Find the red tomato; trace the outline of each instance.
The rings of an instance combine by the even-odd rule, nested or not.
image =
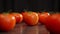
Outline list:
[[[23,23],[25,19],[24,18],[27,13],[28,12],[22,12],[23,18]]]
[[[60,34],[60,14],[54,14],[50,16],[47,18],[46,24],[45,24],[47,29],[51,32],[58,34]]]
[[[23,14],[23,18],[26,24],[27,23],[29,25],[36,25],[38,22],[39,17],[38,19],[38,14],[34,12],[24,12]]]
[[[15,16],[16,20],[17,23],[21,23],[23,19],[23,18],[22,14],[16,13],[11,13],[11,15]]]
[[[0,31],[9,31],[15,27],[16,21],[15,17],[11,15],[7,14],[0,14]]]
[[[43,12],[45,13],[38,13],[39,17],[39,22],[43,24],[45,24],[46,19],[50,14],[47,12]]]

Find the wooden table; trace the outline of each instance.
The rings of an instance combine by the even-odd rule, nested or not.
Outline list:
[[[23,23],[19,24],[16,24],[15,28],[12,30],[8,32],[0,32],[0,34],[49,34],[49,33],[46,29],[44,25],[39,24],[35,26],[27,26],[27,24]]]

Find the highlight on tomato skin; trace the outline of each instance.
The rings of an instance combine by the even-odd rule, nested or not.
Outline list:
[[[39,20],[38,15],[36,12],[24,12],[23,14],[22,12],[24,22],[28,25],[36,25],[38,22],[38,18]]]
[[[16,18],[16,23],[21,23],[23,20],[23,15],[19,13],[9,13],[12,15]]]
[[[15,17],[9,14],[0,14],[0,31],[8,31],[13,30],[16,24],[16,20]]]

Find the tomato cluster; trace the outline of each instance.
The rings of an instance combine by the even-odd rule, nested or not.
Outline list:
[[[14,28],[17,22],[18,25],[18,23],[22,23],[23,20],[27,25],[37,25],[39,23],[44,24],[46,26],[47,30],[49,30],[51,32],[59,33],[60,31],[60,14],[59,13],[53,14],[51,14],[47,12],[38,13],[34,12],[24,12],[20,13],[14,13],[2,14],[4,13],[0,14],[0,31],[8,31],[12,29],[14,29]]]
[[[38,24],[38,19],[39,21],[38,14],[35,12],[23,12],[22,14],[20,13],[16,13],[12,12],[14,13],[4,13],[0,14],[0,31],[9,31],[13,29],[14,29],[14,28],[17,22],[18,25],[18,23],[22,23],[23,19],[24,21],[27,25],[34,25]]]
[[[5,14],[7,13],[3,13],[1,14],[0,15],[0,31],[9,31],[13,29],[14,29],[14,28],[16,24],[17,23],[21,23],[23,19],[23,18],[22,14],[18,13],[11,13]]]

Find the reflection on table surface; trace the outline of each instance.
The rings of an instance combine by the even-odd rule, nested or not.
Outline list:
[[[49,34],[49,33],[46,29],[44,25],[39,24],[35,26],[27,26],[27,24],[23,23],[19,24],[16,24],[15,28],[12,30],[8,32],[0,32],[0,34]]]

